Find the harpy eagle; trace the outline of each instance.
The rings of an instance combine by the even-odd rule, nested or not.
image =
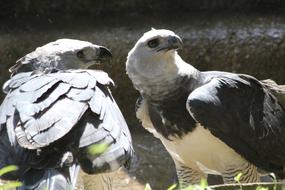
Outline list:
[[[89,66],[106,61],[112,56],[107,48],[83,41],[68,39],[60,39],[40,47],[18,60],[16,65],[10,68],[13,76],[2,86],[6,96],[0,108],[0,168],[10,165],[18,165],[18,171],[1,176],[2,179],[11,180],[20,180],[24,185],[18,189],[54,190],[73,189],[75,185],[80,166],[83,171],[89,174],[97,174],[115,170],[121,166],[129,164],[133,151],[130,133],[128,127],[120,110],[111,94],[109,87],[113,82],[106,72],[98,70],[87,70]]]
[[[241,172],[240,182],[255,182],[259,181],[264,172],[273,172],[280,176],[284,176],[285,154],[285,109],[269,88],[255,78],[249,75],[215,71],[202,72],[185,62],[176,51],[182,47],[182,39],[172,31],[162,29],[158,30],[153,29],[142,36],[128,54],[126,65],[126,71],[134,86],[139,91],[141,96],[138,101],[136,114],[144,127],[160,139],[174,160],[180,182],[186,184],[199,182],[200,178],[206,178],[208,174],[221,174],[225,183],[233,182],[236,175]]]

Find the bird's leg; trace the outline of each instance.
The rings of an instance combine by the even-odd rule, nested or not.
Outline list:
[[[179,184],[179,188],[185,188],[190,185],[193,184],[199,184],[201,181],[201,179],[207,179],[207,175],[200,171],[198,171],[187,166],[186,166],[180,162],[175,162],[177,175]]]
[[[224,182],[225,183],[227,184],[232,183],[245,183],[260,182],[260,176],[258,172],[257,167],[247,162],[244,163],[238,166],[235,165],[235,166],[228,167],[222,174]],[[236,176],[236,180],[235,178]]]

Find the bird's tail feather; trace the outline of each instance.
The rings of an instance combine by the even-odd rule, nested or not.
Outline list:
[[[77,181],[80,169],[80,166],[77,164],[73,164],[73,165],[69,167],[69,175],[71,183],[71,184],[73,188],[73,190],[76,186]]]

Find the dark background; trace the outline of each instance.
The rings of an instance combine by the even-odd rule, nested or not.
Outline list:
[[[173,12],[180,12],[215,11],[222,11],[226,10],[235,11],[267,11],[274,12],[279,11],[281,12],[285,5],[284,0],[201,0],[197,1],[193,0],[175,0],[177,1],[169,0],[123,0],[119,1],[115,0],[56,0],[16,0],[12,1],[8,0],[1,0],[1,4],[0,15],[7,16],[10,18],[14,18],[23,16],[52,17],[62,16],[66,18],[73,18],[75,14],[79,14],[83,16],[95,16],[105,14],[117,15],[124,14],[133,14],[137,15],[148,14],[157,14]]]

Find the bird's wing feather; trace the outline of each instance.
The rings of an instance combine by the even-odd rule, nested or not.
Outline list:
[[[16,75],[8,81],[5,87],[8,93],[0,108],[0,125],[6,124],[10,140],[13,144],[15,135],[21,146],[30,149],[35,149],[46,146],[62,137],[70,131],[73,126],[75,126],[85,112],[89,107],[102,118],[103,118],[107,109],[104,103],[104,97],[95,95],[102,94],[101,90],[98,86],[108,85],[113,83],[106,73],[100,71],[76,70],[68,70],[55,73],[43,74],[35,74],[29,73]],[[98,100],[93,98],[98,96]],[[91,104],[91,99],[93,103]]]
[[[80,150],[78,154],[79,161],[84,171],[88,173],[99,173],[103,171],[112,171],[118,168],[124,163],[129,164],[128,162],[132,156],[133,152],[131,137],[125,120],[123,116],[111,94],[109,90],[106,86],[99,86],[101,91],[97,90],[100,93],[95,102],[93,100],[94,96],[89,102],[91,108],[91,113],[84,115],[82,119],[78,124],[83,131],[79,143]],[[100,144],[108,145],[108,148],[102,153],[93,155],[88,151],[91,146]],[[95,110],[92,109],[92,105],[96,107],[99,103],[101,109]],[[99,114],[92,113],[92,112],[99,113]]]
[[[18,88],[19,86],[25,83],[29,80],[30,80],[34,77],[36,77],[36,75],[32,77],[31,74],[31,72],[23,72],[25,73],[20,73],[12,77],[11,79],[4,83],[3,87],[3,91],[6,93],[8,93],[9,90],[12,89]]]
[[[108,85],[113,83],[106,73],[84,70],[62,71],[58,73],[52,73],[44,75],[26,75],[33,78],[33,84],[36,82],[41,83],[42,77],[51,77],[55,80],[43,80],[45,84],[35,84],[38,86],[29,88],[29,80],[25,80],[12,87],[6,86],[9,92],[0,108],[1,128],[0,132],[6,134],[6,139],[2,139],[3,146],[11,149],[11,155],[16,154],[15,158],[25,158],[25,160],[9,160],[9,151],[5,151],[0,157],[1,163],[5,164],[15,164],[19,165],[21,171],[12,176],[8,176],[9,179],[15,178],[31,168],[53,168],[62,162],[61,160],[66,148],[71,151],[78,161],[82,169],[88,173],[98,173],[112,171],[116,169],[124,164],[128,165],[133,153],[131,138],[127,125],[122,114],[110,92]],[[99,154],[90,153],[90,146],[104,144],[108,145],[107,150]],[[46,178],[49,180],[54,180],[60,184],[66,184],[59,175],[55,174],[53,178]],[[43,179],[40,183],[53,184]],[[38,157],[36,149],[42,149]],[[12,77],[12,84],[17,84]],[[25,84],[25,90],[21,89]],[[81,82],[76,81],[82,78]]]
[[[283,146],[285,142],[285,113],[284,109],[278,102],[277,98],[272,95],[269,90],[264,87],[258,80],[246,75],[233,75],[229,76],[224,76],[216,77],[206,84],[193,91],[189,96],[187,102],[187,109],[197,122],[201,123],[205,128],[209,129],[212,133],[223,141],[229,146],[248,160],[263,169],[272,171],[283,172],[283,167],[278,167],[285,164],[285,152]]]

